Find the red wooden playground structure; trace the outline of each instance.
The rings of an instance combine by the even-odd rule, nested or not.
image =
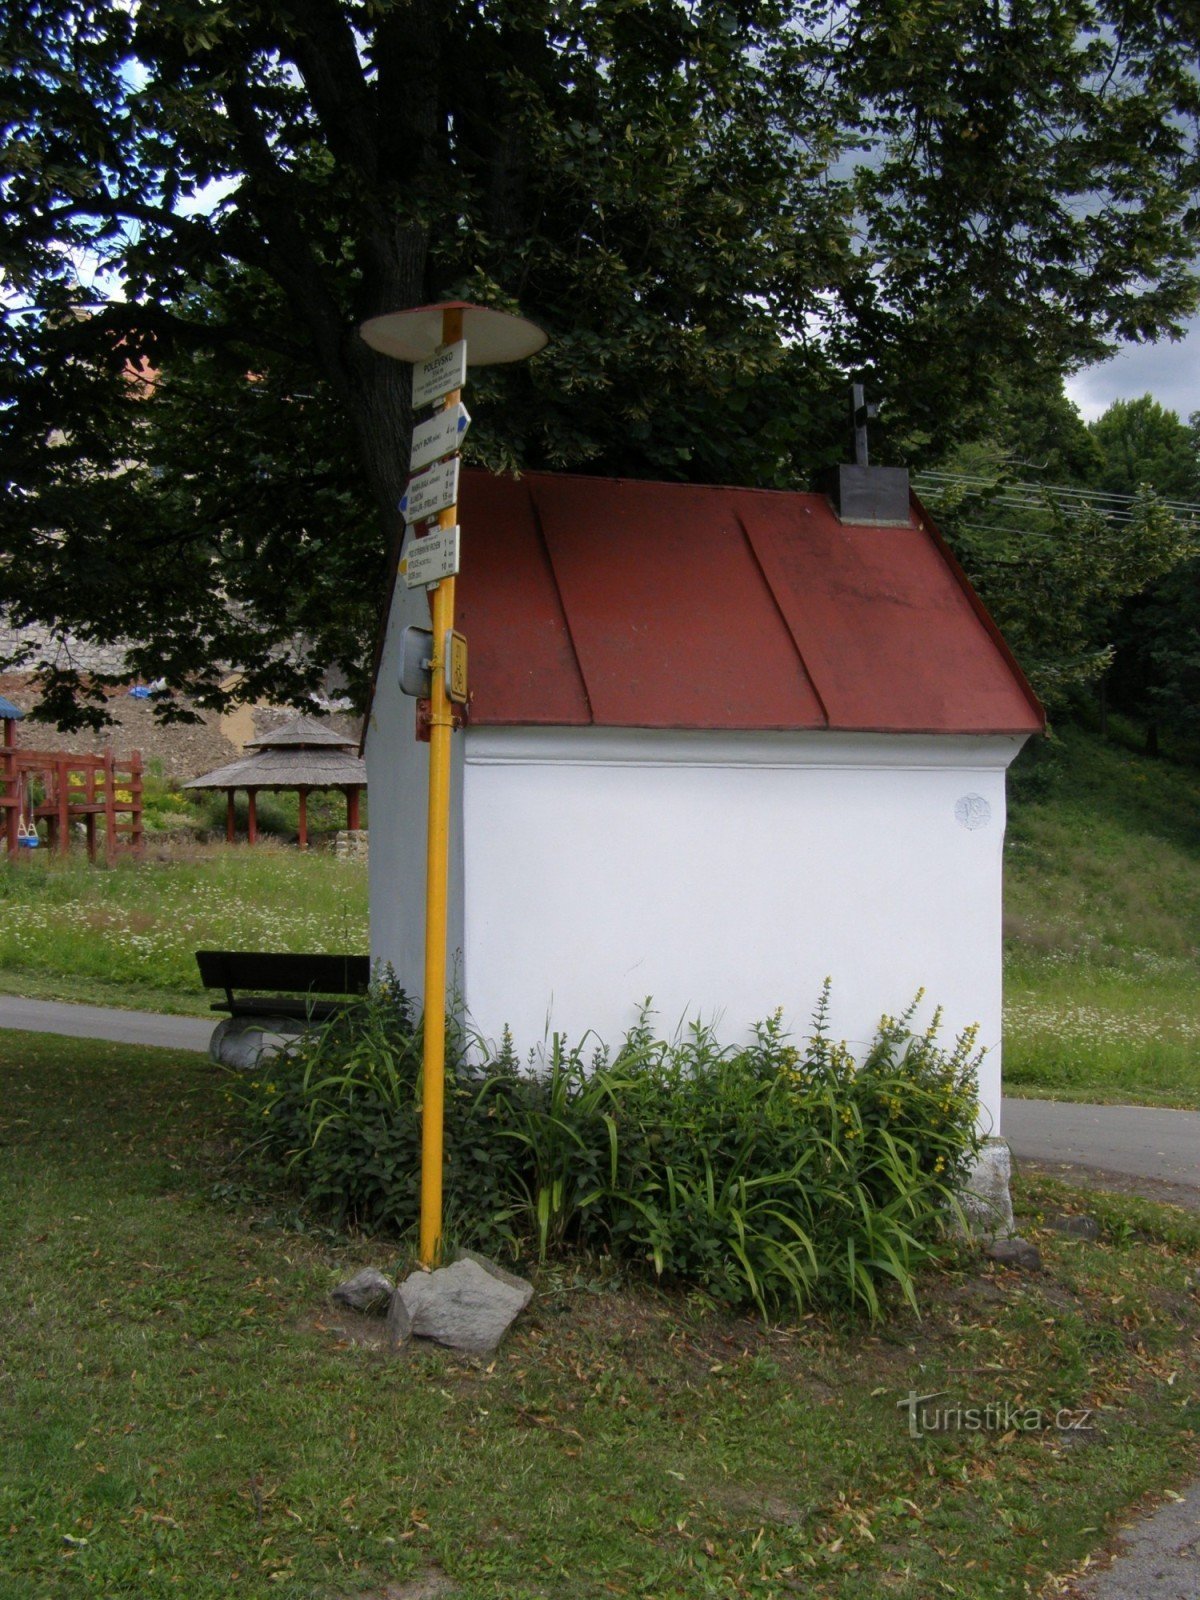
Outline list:
[[[96,755],[26,749],[15,744],[15,722],[21,713],[0,698],[3,737],[0,747],[0,827],[10,861],[43,843],[38,823],[44,824],[47,845],[65,854],[69,847],[73,823],[81,823],[90,861],[97,860],[98,822],[103,822],[102,849],[106,863],[120,850],[140,851],[143,842],[142,821],[143,768],[139,752],[118,760],[111,751]]]

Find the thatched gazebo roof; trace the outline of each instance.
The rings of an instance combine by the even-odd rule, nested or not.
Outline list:
[[[256,752],[185,783],[185,789],[308,789],[366,787],[366,764],[356,753],[357,743],[307,716],[300,716],[247,743],[245,748]]]
[[[351,751],[357,751],[358,740],[339,733],[312,716],[300,715],[254,739],[246,741],[245,749],[266,748],[311,749],[330,747]]]
[[[359,795],[366,787],[366,764],[357,753],[357,743],[311,717],[300,715],[246,744],[246,750],[254,753],[194,779],[182,786],[189,790],[225,790],[228,796],[227,838],[233,839],[233,792],[243,788],[249,795],[249,841],[256,840],[255,796],[258,791],[297,790],[300,800],[299,841],[303,849],[307,843],[306,797],[309,790],[341,789],[347,796],[347,827],[358,829]]]

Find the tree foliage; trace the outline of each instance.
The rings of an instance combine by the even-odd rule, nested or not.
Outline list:
[[[1144,722],[1149,748],[1158,749],[1160,726],[1194,737],[1200,730],[1200,412],[1188,424],[1148,396],[1114,403],[1089,429],[1101,454],[1099,482],[1117,494],[1144,494],[1148,491],[1195,508],[1179,515],[1186,531],[1182,559],[1128,601],[1114,626],[1115,661],[1110,681],[1114,703]]]
[[[366,316],[454,296],[526,312],[553,335],[542,357],[472,379],[472,451],[486,463],[793,486],[842,453],[843,375],[863,370],[889,398],[892,445],[919,459],[975,427],[1000,376],[1089,360],[1117,339],[1170,331],[1195,304],[1197,27],[1191,10],[1136,0],[860,0],[836,7],[807,0],[236,0],[142,0],[136,8],[31,0],[0,23],[0,116],[5,134],[0,244],[6,294],[0,339],[0,451],[6,486],[0,607],[86,638],[139,640],[131,665],[215,705],[228,692],[301,698],[331,662],[359,688],[407,463],[407,370],[368,349],[356,331]],[[48,708],[60,721],[101,712],[71,664],[47,678]]]
[[[1048,488],[1017,513],[1003,500],[1013,480],[1001,466],[983,487],[945,491],[937,503],[938,516],[959,557],[1051,715],[1070,710],[1079,694],[1102,680],[1115,660],[1123,605],[1180,566],[1193,546],[1180,520],[1151,493],[1140,495],[1127,514],[1115,519],[1097,507],[1066,501]]]
[[[1099,454],[1098,486],[1115,494],[1135,495],[1146,485],[1165,499],[1200,504],[1200,412],[1193,418],[1190,426],[1147,394],[1134,400],[1117,400],[1088,428]]]
[[[1039,384],[1000,390],[987,434],[946,454],[925,493],[946,534],[1048,708],[1056,716],[1072,710],[1099,688],[1115,690],[1115,703],[1139,716],[1181,723],[1193,720],[1197,651],[1195,598],[1200,532],[1196,516],[1181,500],[1196,504],[1196,432],[1151,399],[1113,403],[1099,420],[1086,425],[1054,377]]]

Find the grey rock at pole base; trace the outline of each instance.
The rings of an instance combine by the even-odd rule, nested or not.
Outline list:
[[[338,1285],[330,1295],[335,1303],[366,1314],[381,1314],[387,1311],[394,1292],[394,1285],[388,1277],[374,1268],[364,1268],[349,1279]]]
[[[484,1355],[494,1350],[517,1315],[528,1305],[534,1291],[531,1284],[478,1254],[466,1252],[451,1265],[430,1272],[416,1271],[397,1287],[389,1306],[387,1328],[394,1349],[413,1337],[427,1338],[465,1354]]]
[[[985,1245],[984,1252],[990,1259],[1002,1265],[1028,1271],[1036,1271],[1041,1269],[1042,1262],[1040,1252],[1035,1245],[1019,1237],[993,1240]]]

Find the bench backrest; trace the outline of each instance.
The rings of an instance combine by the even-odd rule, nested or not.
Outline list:
[[[203,985],[207,988],[265,990],[279,990],[291,993],[365,994],[370,984],[370,957],[363,955],[339,954],[295,954],[271,952],[196,951],[196,957]]]

